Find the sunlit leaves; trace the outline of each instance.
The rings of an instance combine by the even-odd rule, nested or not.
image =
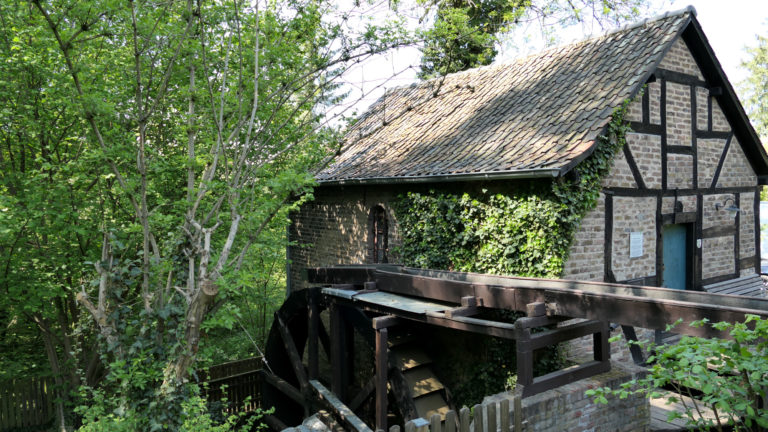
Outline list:
[[[685,411],[674,415],[686,420],[688,426],[699,428],[716,428],[733,427],[737,430],[757,430],[768,425],[768,410],[759,402],[765,398],[768,385],[768,321],[750,314],[743,323],[720,322],[712,324],[699,320],[690,325],[697,327],[707,325],[729,333],[732,339],[706,339],[684,336],[675,344],[657,346],[646,343],[639,344],[649,352],[650,373],[646,376],[621,385],[620,389],[602,388],[586,392],[600,402],[604,403],[606,394],[637,393],[659,398],[656,388],[671,387],[686,398]],[[715,409],[721,420],[705,414],[705,409]],[[674,396],[666,398],[668,403],[678,402],[681,397]]]

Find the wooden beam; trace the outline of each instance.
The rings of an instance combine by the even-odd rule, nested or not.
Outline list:
[[[712,238],[729,236],[733,236],[737,231],[736,225],[725,225],[710,227],[702,230],[702,238]]]
[[[458,304],[462,297],[473,296],[482,299],[484,307],[523,311],[528,303],[544,302],[557,304],[548,314],[613,322],[625,325],[656,329],[664,329],[681,317],[686,324],[677,327],[676,332],[701,336],[725,336],[709,327],[694,328],[687,325],[691,321],[707,318],[712,322],[723,321],[735,322],[744,320],[747,313],[768,317],[768,300],[755,298],[738,298],[707,293],[594,282],[555,280],[509,277],[404,268],[399,273],[376,271],[377,286],[383,291]],[[509,338],[513,330],[492,322],[465,317],[446,318],[445,314],[430,312],[423,320],[430,323]],[[377,310],[376,306],[357,302],[365,296],[355,297],[355,304]],[[381,313],[392,313],[391,308]]]
[[[387,404],[388,360],[388,331],[387,327],[377,328],[373,325],[376,329],[375,357],[376,373],[376,392],[375,415],[376,430],[386,430],[387,426],[387,415],[388,411]]]
[[[315,289],[309,293],[308,328],[307,354],[308,362],[308,375],[309,379],[317,379],[319,376],[319,351],[318,347],[319,339],[320,315],[318,300],[319,291]]]
[[[332,368],[332,379],[331,386],[334,394],[338,395],[341,400],[345,400],[346,396],[347,380],[347,371],[340,367],[343,363],[347,348],[346,343],[346,337],[345,324],[339,305],[335,304],[331,304],[330,310],[331,342],[331,357],[330,355],[331,364],[337,366]]]
[[[292,337],[279,312],[275,312],[275,321],[277,324],[292,367],[303,392],[306,397],[308,390],[308,380],[301,357],[294,342]]]
[[[477,298],[471,296],[467,296],[461,298],[461,307],[446,310],[445,313],[448,318],[451,318],[461,316],[470,316],[478,314],[478,303],[482,306],[482,299],[478,300]]]
[[[349,408],[354,411],[358,409],[362,403],[366,400],[373,394],[376,389],[376,376],[372,376],[366,383],[356,396],[352,398],[351,402],[349,404]]]
[[[319,401],[335,414],[344,424],[347,431],[362,432],[373,432],[354,412],[342,403],[333,392],[329,391],[323,384],[316,380],[311,380],[310,385],[315,391]]]
[[[257,371],[262,378],[262,379],[280,391],[295,402],[303,406],[307,403],[302,392],[291,385],[291,384],[270,372],[263,369]]]
[[[694,75],[687,74],[674,71],[666,69],[658,68],[654,73],[658,79],[659,78],[675,83],[696,86],[708,88],[709,84],[705,81],[701,79]]]
[[[610,362],[591,361],[583,364],[574,366],[545,375],[533,379],[531,383],[522,387],[522,395],[525,397],[533,395],[574,382],[578,380],[590,377],[610,370]]]

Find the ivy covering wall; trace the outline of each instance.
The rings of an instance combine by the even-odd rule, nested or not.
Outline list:
[[[552,180],[536,180],[513,183],[504,194],[483,189],[459,194],[442,191],[412,192],[399,196],[393,205],[403,243],[394,250],[402,264],[415,267],[505,275],[557,278],[561,276],[576,232],[584,215],[596,206],[600,193],[602,180],[609,172],[615,156],[625,143],[628,126],[624,120],[629,100],[615,110],[606,135],[599,138],[595,151],[577,166],[569,176]],[[453,393],[456,404],[470,406],[481,401],[484,396],[502,391],[514,385],[516,378],[516,350],[513,342],[494,338],[459,333],[441,337],[438,332],[436,338],[456,346],[467,346],[463,350],[452,351],[455,355],[441,355],[435,365],[436,371]],[[565,360],[556,346],[537,351],[534,374],[541,375],[564,367]],[[487,319],[515,320],[517,314],[507,311],[488,311],[498,316],[483,316]]]
[[[628,126],[624,120],[629,101],[615,110],[606,136],[601,136],[594,152],[574,169],[571,175],[550,181],[538,180],[513,186],[508,193],[489,193],[486,189],[476,193],[459,194],[431,191],[427,193],[410,192],[399,197],[393,206],[399,225],[402,243],[395,251],[403,264],[414,267],[495,274],[535,277],[560,277],[576,232],[584,215],[596,206],[603,178],[608,174],[615,155],[625,143]]]

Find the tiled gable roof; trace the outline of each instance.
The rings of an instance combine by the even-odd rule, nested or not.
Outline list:
[[[510,63],[481,67],[389,91],[373,105],[349,131],[341,155],[316,177],[322,183],[334,183],[409,180],[421,180],[447,176],[455,178],[560,175],[591,153],[597,138],[608,123],[615,108],[638,92],[670,45],[690,21],[693,9],[686,9],[595,38],[556,48]]]

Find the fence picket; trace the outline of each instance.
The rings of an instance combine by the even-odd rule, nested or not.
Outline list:
[[[516,395],[513,400],[514,412],[514,418],[515,432],[522,432],[522,403],[520,395]]]
[[[471,410],[466,407],[462,408],[458,414],[452,410],[445,413],[444,421],[441,421],[441,416],[437,414],[432,415],[428,424],[424,419],[411,420],[404,425],[404,432],[522,432],[522,420],[520,399],[516,399],[512,401],[505,399],[499,402],[492,402],[484,404],[476,404]],[[401,429],[393,429],[398,426],[392,426],[388,432],[399,432]],[[513,424],[517,425],[515,430],[510,428]],[[514,411],[509,409],[511,405],[515,407]],[[419,423],[423,426],[415,426]]]
[[[474,432],[484,432],[484,413],[483,406],[479,404],[475,404],[473,408],[474,420]]]
[[[500,415],[500,420],[501,432],[510,432],[510,418],[509,399],[503,399],[500,403],[499,407]],[[519,430],[515,432],[520,432]]]
[[[400,426],[394,425],[396,426],[392,426],[389,428],[389,432],[400,432]]]
[[[470,411],[467,407],[463,407],[460,411],[460,426],[459,428],[460,432],[469,432],[470,422]]]
[[[441,422],[442,424],[441,415],[439,414],[434,414],[431,416],[430,423],[430,427],[429,432],[441,432]]]
[[[492,403],[487,405],[487,415],[486,422],[488,426],[488,432],[497,432],[497,428],[496,403]]]
[[[457,418],[456,412],[454,411],[450,411],[446,413],[445,420],[445,425],[444,432],[456,432]]]

